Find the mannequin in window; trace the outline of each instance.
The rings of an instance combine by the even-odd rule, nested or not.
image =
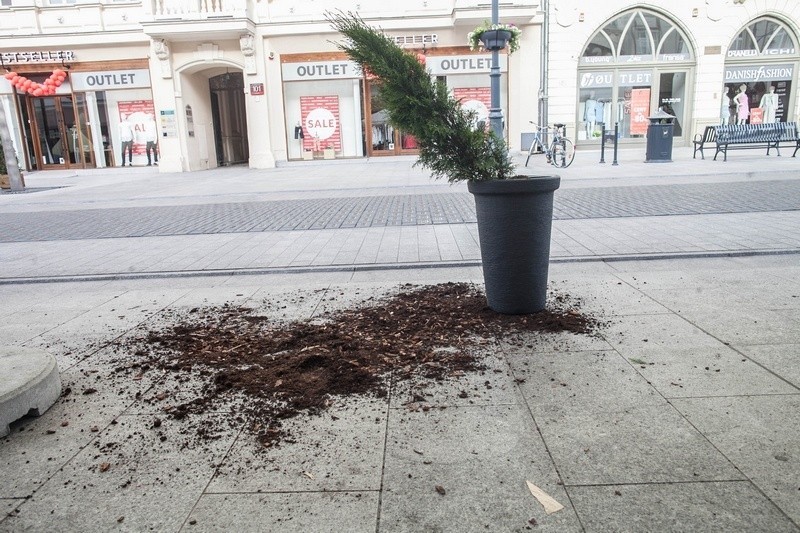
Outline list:
[[[763,123],[772,123],[776,122],[776,113],[778,106],[778,96],[775,92],[775,86],[770,85],[767,92],[762,96],[759,107],[763,110]]]
[[[728,125],[730,121],[731,112],[730,114],[731,99],[728,95],[728,90],[727,86],[723,86],[721,94],[720,121],[721,119],[720,125]]]
[[[587,138],[591,139],[597,122],[597,110],[599,103],[595,98],[595,92],[590,90],[589,96],[585,103],[584,114],[584,118],[587,136]]]
[[[747,85],[745,84],[741,84],[736,95],[733,97],[733,101],[736,105],[737,109],[737,124],[746,124],[749,114],[749,99],[746,93]]]

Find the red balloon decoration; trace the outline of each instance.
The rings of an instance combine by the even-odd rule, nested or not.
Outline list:
[[[67,74],[64,70],[56,68],[51,74],[42,84],[29,79],[14,72],[8,72],[4,75],[16,89],[27,93],[34,96],[43,96],[55,94],[56,90],[67,78]]]

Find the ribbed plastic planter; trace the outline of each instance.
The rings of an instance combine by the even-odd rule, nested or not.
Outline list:
[[[468,189],[475,199],[483,271],[488,305],[495,311],[506,314],[525,314],[538,312],[545,308],[547,289],[554,192],[560,185],[560,178],[556,176],[526,176],[515,179],[468,183]]]

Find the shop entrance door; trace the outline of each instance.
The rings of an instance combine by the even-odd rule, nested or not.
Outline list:
[[[211,91],[211,107],[216,155],[218,166],[224,166],[247,163],[249,159],[249,148],[247,132],[247,122],[244,92],[244,81],[242,72],[233,72],[216,76],[209,79],[209,83]]]
[[[372,83],[367,83],[366,97],[367,107],[366,119],[368,156],[417,154],[418,150],[416,140],[413,136],[393,128],[388,122],[388,113],[382,100],[379,87]]]
[[[73,95],[34,97],[28,99],[29,115],[32,119],[31,130],[34,143],[34,153],[40,169],[79,168],[91,168],[95,167],[84,98],[82,94],[76,96],[73,102]]]
[[[656,103],[658,108],[676,117],[674,121],[674,126],[673,133],[675,138],[683,137],[687,113],[686,91],[688,78],[688,71],[675,71],[673,72],[660,72],[658,89],[656,93],[658,100]]]

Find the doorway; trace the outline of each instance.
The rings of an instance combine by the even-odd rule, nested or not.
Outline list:
[[[27,113],[31,120],[31,130],[33,146],[33,156],[36,160],[36,167],[43,170],[67,168],[94,168],[95,165],[84,95],[83,94],[27,98]]]
[[[249,147],[247,133],[247,121],[243,74],[239,72],[227,73],[209,78],[211,109],[217,162],[217,166],[225,166],[249,163]]]
[[[418,147],[415,137],[394,128],[388,123],[388,112],[382,99],[379,87],[373,83],[367,83],[365,98],[367,103],[366,122],[368,156],[395,155],[407,155],[418,154]]]

